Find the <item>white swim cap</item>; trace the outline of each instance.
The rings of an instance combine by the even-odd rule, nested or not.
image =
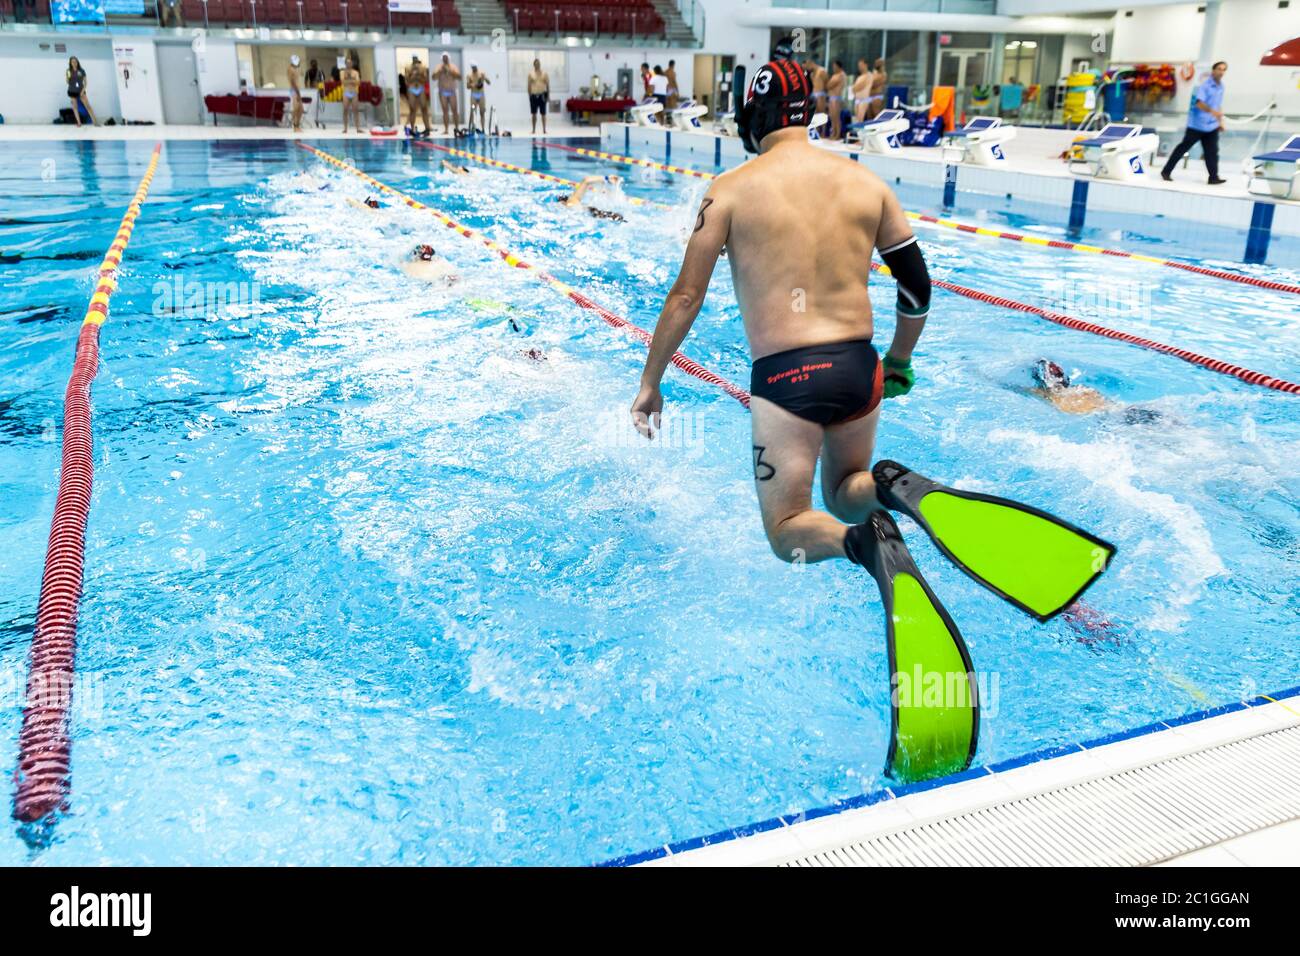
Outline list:
[[[290,62],[292,66],[297,67],[300,63],[299,55],[295,54],[290,56]]]

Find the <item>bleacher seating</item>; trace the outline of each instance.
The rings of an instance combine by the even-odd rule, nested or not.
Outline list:
[[[649,0],[608,0],[581,2],[565,0],[504,0],[507,13],[514,18],[518,33],[540,34],[557,32],[569,35],[616,35],[657,36],[665,33],[665,23]]]

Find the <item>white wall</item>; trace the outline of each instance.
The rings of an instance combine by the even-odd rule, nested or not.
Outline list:
[[[768,28],[741,26],[736,21],[736,13],[741,9],[753,6],[748,0],[701,0],[705,13],[705,29],[704,46],[699,52],[735,56],[737,65],[745,66],[747,73],[752,75],[756,68],[766,62],[770,55],[770,32]]]
[[[196,64],[201,95],[220,95],[237,93],[239,89],[239,75],[235,41],[231,39],[203,37],[196,47]]]
[[[0,112],[8,123],[50,124],[61,108],[72,106],[66,92],[65,72],[69,55],[77,56],[87,74],[87,98],[98,120],[120,115],[111,46],[107,38],[83,39],[75,36],[60,40],[5,36],[0,38]],[[55,52],[56,43],[66,47],[66,52]]]
[[[1112,62],[1129,63],[1145,62],[1157,64],[1167,62],[1177,64],[1196,60],[1199,51],[1206,15],[1197,11],[1197,4],[1189,4],[1127,10],[1121,9],[1117,14],[1111,57]],[[1221,18],[1231,19],[1233,3],[1229,0],[1220,14]]]

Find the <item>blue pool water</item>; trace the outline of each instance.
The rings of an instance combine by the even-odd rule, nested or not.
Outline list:
[[[718,389],[670,371],[665,388],[677,428],[670,442],[638,444],[623,425],[645,354],[639,344],[418,210],[371,215],[343,202],[367,194],[363,183],[286,144],[168,143],[125,261],[94,388],[96,473],[81,607],[72,809],[38,850],[11,828],[0,839],[0,863],[587,863],[880,788],[889,721],[881,613],[873,583],[851,566],[788,567],[769,556],[751,487],[747,412]],[[962,628],[986,688],[980,763],[1130,727],[1297,682],[1297,400],[1126,345],[941,292],[918,357],[918,389],[885,407],[878,450],[936,478],[1050,507],[1119,544],[1119,560],[1087,599],[1111,624],[1096,633],[1030,621],[953,570],[912,525],[902,525],[920,565]],[[0,167],[7,204],[0,232],[0,749],[14,766],[24,670],[57,480],[62,396],[95,270],[148,159],[148,144],[9,145]],[[391,143],[323,143],[332,152],[498,240],[648,329],[677,266],[702,184],[638,170],[625,188],[674,208],[623,207],[627,223],[601,222],[554,204],[559,188],[500,170],[455,178],[439,170],[440,153]],[[1147,265],[920,230],[936,276],[1063,311],[1293,380],[1300,377],[1295,298]],[[729,276],[721,268],[685,352],[742,385],[749,365]],[[1041,355],[1056,359],[1115,403],[1096,416],[1065,416],[1028,393],[1028,366]],[[1238,267],[1221,248],[1178,246],[1105,221],[1083,240]],[[407,280],[396,264],[415,242],[430,242],[456,266],[460,280],[446,289]],[[498,158],[571,178],[616,166],[503,141]],[[971,207],[964,212],[1050,235],[1055,223],[1025,211]],[[881,340],[891,331],[893,285],[873,281]],[[214,312],[175,299],[233,288],[234,305]],[[903,195],[907,207],[932,214],[938,196]],[[1253,266],[1255,272],[1298,281],[1294,270]]]

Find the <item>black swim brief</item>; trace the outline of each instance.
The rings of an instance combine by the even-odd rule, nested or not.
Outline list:
[[[868,339],[797,348],[763,357],[754,362],[751,375],[751,393],[775,404],[801,418],[825,426],[851,421],[869,414],[878,406],[883,395],[883,370],[877,353]]]

